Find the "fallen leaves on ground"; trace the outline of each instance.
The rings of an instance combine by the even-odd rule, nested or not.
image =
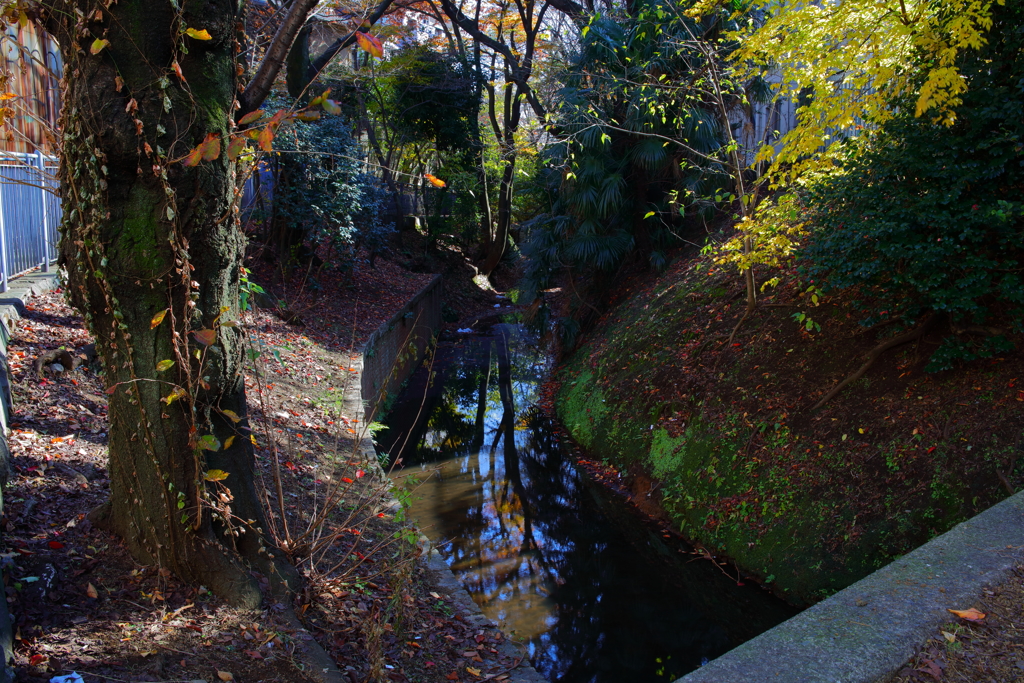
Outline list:
[[[36,356],[50,349],[81,347],[90,341],[80,319],[57,292],[30,301],[26,317],[16,322],[9,351],[15,407],[10,438],[13,472],[3,524],[8,598],[16,621],[15,662],[20,681],[39,682],[75,670],[89,683],[112,680],[225,680],[300,683],[309,679],[294,667],[313,633],[351,680],[434,681],[506,680],[523,657],[496,629],[479,625],[463,605],[431,586],[414,550],[393,542],[399,528],[389,500],[376,494],[384,484],[372,453],[368,459],[352,447],[363,428],[362,416],[342,413],[343,391],[358,384],[354,348],[430,277],[408,277],[386,261],[378,260],[378,276],[363,288],[341,278],[321,278],[315,304],[302,309],[304,327],[289,325],[267,311],[257,311],[242,321],[258,357],[246,379],[260,476],[267,477],[276,450],[283,462],[285,500],[269,499],[285,516],[293,533],[304,530],[331,483],[344,480],[346,498],[366,508],[343,527],[324,527],[334,542],[321,553],[316,571],[301,563],[308,579],[297,610],[308,632],[283,619],[281,605],[269,604],[259,611],[233,610],[203,588],[184,584],[166,570],[136,564],[117,537],[92,527],[85,515],[107,498],[106,453],[107,436],[106,393],[94,367],[86,366],[39,379],[31,365]],[[222,473],[210,470],[206,475],[217,482]],[[474,653],[467,668],[465,653]]]

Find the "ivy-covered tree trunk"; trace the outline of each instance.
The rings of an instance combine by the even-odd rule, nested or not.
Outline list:
[[[46,6],[48,28],[60,41],[65,67],[60,177],[64,216],[60,252],[72,303],[84,313],[101,354],[110,401],[109,502],[92,513],[93,522],[120,535],[138,560],[168,568],[184,580],[204,585],[238,605],[256,606],[262,597],[254,569],[276,586],[295,577],[291,564],[277,559],[265,543],[266,521],[254,487],[254,455],[246,418],[242,332],[232,324],[239,316],[239,270],[244,240],[235,214],[236,168],[226,153],[192,167],[181,161],[209,135],[227,143],[240,70],[236,65],[239,0],[54,1]]]

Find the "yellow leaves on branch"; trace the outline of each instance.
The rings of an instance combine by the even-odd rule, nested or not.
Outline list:
[[[212,39],[211,34],[207,30],[201,29],[187,28],[185,33],[192,38],[198,40],[207,41]]]
[[[991,24],[991,7],[1006,0],[904,0],[898,3],[873,0],[848,0],[817,3],[789,0],[755,0],[768,16],[762,26],[734,36],[741,43],[733,58],[741,75],[767,74],[779,96],[802,102],[797,112],[798,126],[783,137],[781,151],[773,158],[777,184],[788,182],[810,169],[828,166],[827,144],[836,131],[862,124],[879,124],[893,116],[892,99],[902,96],[916,96],[915,114],[932,116],[933,122],[951,126],[966,85],[954,62],[963,51],[980,47]],[[719,3],[702,1],[692,12],[705,12]],[[771,147],[760,154],[762,159],[773,156]]]
[[[762,203],[758,208],[752,220],[744,219],[739,226],[740,230],[718,250],[715,259],[719,264],[730,263],[744,271],[756,264],[779,267],[796,252],[800,241],[807,233],[806,223],[801,219],[806,210],[800,206],[798,196],[794,193],[780,195],[775,201]],[[744,249],[744,240],[750,238],[750,250]]]

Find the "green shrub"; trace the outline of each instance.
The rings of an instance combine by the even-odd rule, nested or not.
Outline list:
[[[955,361],[991,356],[1011,348],[1006,336],[983,328],[998,318],[1016,332],[1022,329],[1024,314],[1024,115],[1024,7],[1008,5],[994,8],[996,23],[984,48],[966,56],[961,67],[969,85],[955,125],[949,128],[912,116],[913,106],[901,102],[902,114],[871,135],[852,145],[839,170],[811,184],[806,198],[814,234],[804,253],[806,274],[834,289],[854,289],[866,314],[865,325],[899,316],[909,325],[927,313],[946,315],[954,332],[932,356],[929,370],[948,369]]]

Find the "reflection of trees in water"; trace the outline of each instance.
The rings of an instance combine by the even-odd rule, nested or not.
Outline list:
[[[534,663],[554,681],[668,681],[726,650],[730,644],[724,631],[694,610],[663,565],[640,556],[620,524],[612,524],[596,497],[600,495],[562,455],[562,450],[542,415],[533,409],[541,373],[541,354],[504,329],[495,337],[439,355],[435,367],[437,374],[418,423],[399,426],[401,420],[392,419],[393,431],[411,433],[404,463],[439,463],[439,470],[427,483],[435,534],[448,541],[439,550],[485,611],[500,618],[504,610],[516,613],[508,620],[531,639]],[[656,675],[658,657],[667,662],[662,676]],[[419,404],[395,407],[408,413]]]

